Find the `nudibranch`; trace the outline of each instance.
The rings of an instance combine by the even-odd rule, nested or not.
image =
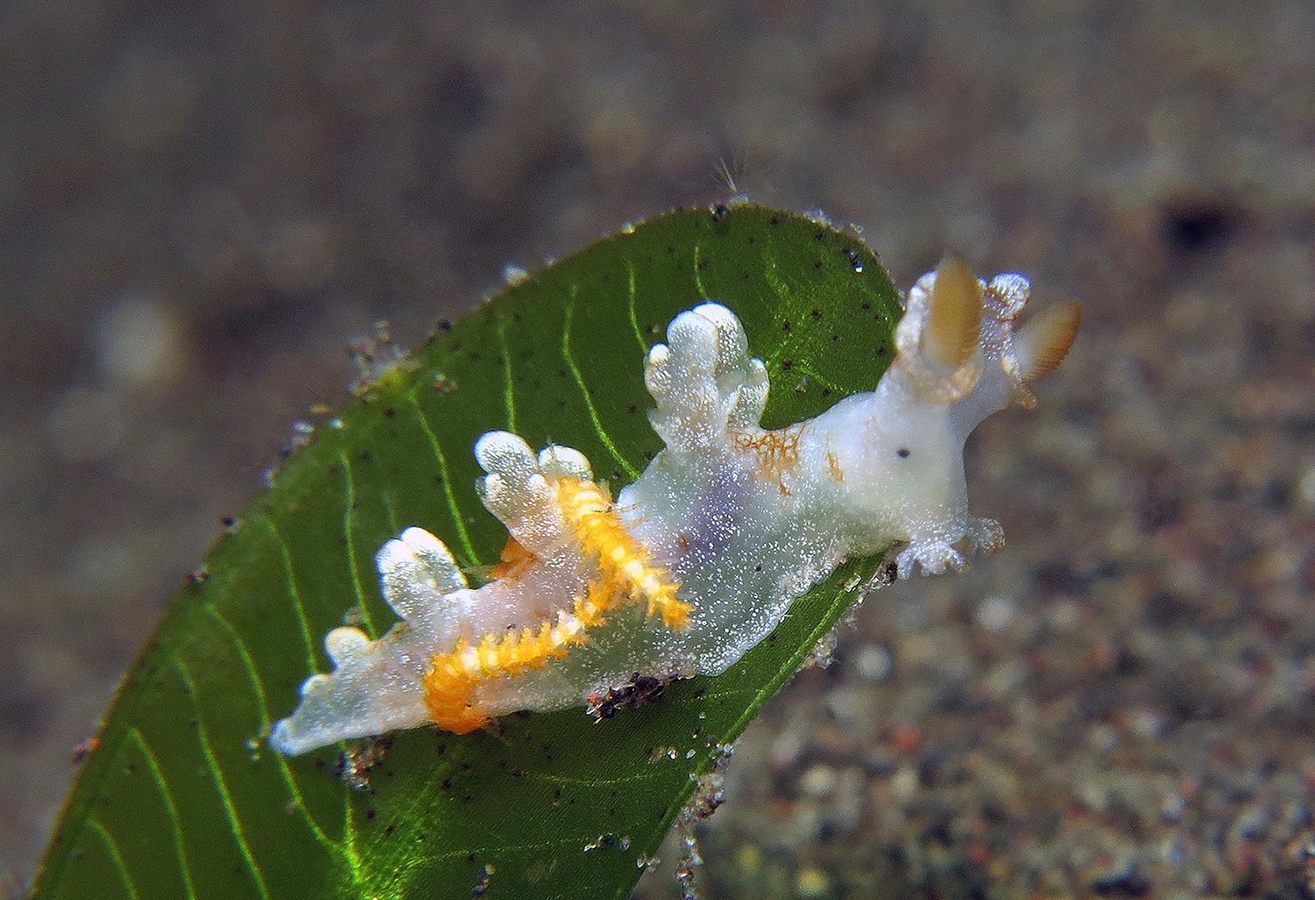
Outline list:
[[[965,551],[997,548],[1003,539],[996,522],[969,516],[962,456],[966,437],[986,416],[1011,404],[1034,405],[1030,383],[1058,366],[1074,339],[1082,309],[1074,302],[1057,304],[1014,330],[1031,291],[1024,277],[1005,273],[985,284],[958,260],[947,260],[912,286],[895,333],[896,357],[873,391],[848,397],[815,418],[770,432],[759,425],[770,385],[763,361],[750,357],[741,323],[726,307],[708,302],[677,315],[646,357],[643,379],[656,404],[649,419],[665,446],[637,480],[611,497],[581,452],[557,445],[535,454],[522,438],[500,430],[482,435],[473,451],[485,474],[478,485],[481,500],[511,534],[490,582],[472,589],[443,541],[421,528],[409,527],[376,554],[383,595],[401,620],[376,641],[355,627],[336,627],[324,639],[334,672],[313,675],[302,685],[300,706],[272,730],[271,745],[293,755],[338,741],[431,723],[452,732],[467,733],[506,713],[578,706],[640,675],[662,679],[722,672],[774,630],[794,600],[848,559],[899,547],[893,560],[901,577],[961,567]]]

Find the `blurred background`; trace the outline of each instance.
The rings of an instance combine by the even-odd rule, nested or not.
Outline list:
[[[727,805],[701,828],[706,896],[819,897],[921,896],[1315,896],[1315,701],[1315,6],[1307,2],[1028,0],[984,2],[513,2],[509,0],[224,0],[210,5],[117,0],[7,0],[0,9],[0,789],[0,894],[23,892],[76,768],[74,759],[162,608],[221,527],[255,493],[311,405],[342,403],[355,372],[347,346],[385,318],[404,347],[497,288],[505,264],[532,268],[647,214],[745,191],[755,201],[824,213],[861,231],[903,288],[954,247],[985,273],[1025,271],[1040,297],[1082,297],[1088,318],[1069,362],[1041,386],[1039,409],[998,415],[979,431],[968,460],[975,511],[1001,519],[1010,545],[963,577],[905,583],[872,597],[840,634],[833,666],[803,672],[742,740],[726,774]],[[641,880],[642,897],[673,896],[669,870]]]

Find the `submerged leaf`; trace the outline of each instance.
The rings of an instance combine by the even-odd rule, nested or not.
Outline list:
[[[624,897],[705,773],[848,608],[855,595],[842,588],[872,574],[876,560],[853,562],[801,599],[776,631],[722,675],[672,684],[660,699],[595,725],[580,709],[506,717],[465,737],[425,728],[393,735],[381,746],[350,748],[345,767],[336,748],[286,760],[264,744],[272,721],[290,712],[306,676],[329,668],[321,639],[349,613],[374,636],[394,620],[378,592],[373,553],[406,526],[419,525],[444,538],[468,572],[488,571],[507,535],[476,499],[472,445],[480,433],[500,428],[518,432],[536,448],[554,440],[586,452],[598,477],[617,487],[634,479],[660,445],[648,424],[642,357],[674,314],[711,298],[734,309],[773,380],[764,426],[777,427],[816,414],[847,394],[872,388],[891,357],[890,334],[900,310],[895,289],[869,250],[850,237],[805,217],[753,206],[675,211],[609,237],[509,288],[379,376],[294,456],[205,559],[208,578],[185,586],[123,686],[46,855],[35,898],[190,898]]]

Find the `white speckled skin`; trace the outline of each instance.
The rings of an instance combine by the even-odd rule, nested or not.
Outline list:
[[[774,629],[793,601],[847,558],[874,554],[898,543],[898,574],[937,573],[963,565],[962,549],[993,549],[1002,542],[998,525],[968,515],[962,459],[963,442],[982,418],[1014,401],[1030,405],[1029,372],[1057,364],[1077,328],[1076,312],[1041,335],[1020,334],[1016,352],[1013,324],[1028,297],[1028,283],[1020,275],[997,276],[988,286],[955,273],[959,296],[972,295],[972,316],[937,319],[937,273],[929,273],[914,285],[896,335],[897,357],[874,391],[846,398],[818,417],[771,433],[758,425],[769,390],[763,362],[750,357],[741,325],[729,309],[709,302],[679,315],[647,357],[644,377],[656,404],[650,420],[666,446],[635,483],[620,490],[614,505],[624,526],[679,583],[677,597],[692,606],[692,623],[684,629],[666,628],[636,603],[618,610],[567,656],[513,677],[495,677],[476,688],[475,706],[490,717],[522,709],[550,710],[584,703],[588,695],[625,682],[636,672],[666,676],[721,673]],[[421,681],[435,655],[452,651],[459,636],[471,641],[549,619],[582,594],[597,568],[578,551],[552,498],[557,477],[589,478],[588,463],[577,451],[553,446],[536,457],[519,437],[495,431],[480,438],[475,455],[488,474],[480,485],[483,502],[537,559],[523,571],[471,591],[442,543],[423,530],[410,527],[377,554],[384,595],[403,621],[373,643],[356,629],[336,628],[325,640],[336,671],[308,678],[296,713],[277,724],[270,743],[283,753],[296,754],[337,741],[429,722]]]

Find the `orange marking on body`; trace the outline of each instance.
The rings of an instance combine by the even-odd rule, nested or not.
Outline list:
[[[646,601],[648,615],[660,616],[666,627],[683,627],[689,623],[691,607],[675,597],[676,585],[665,568],[653,566],[648,549],[629,535],[621,524],[606,490],[592,482],[563,478],[558,481],[558,501],[563,516],[578,543],[582,555],[597,557],[599,578],[587,584],[586,597],[573,600],[570,611],[559,611],[554,619],[497,636],[489,633],[473,645],[462,637],[451,652],[435,656],[424,679],[425,700],[435,724],[454,733],[466,733],[487,725],[489,718],[473,708],[474,692],[480,683],[498,677],[514,677],[530,669],[541,669],[549,660],[566,656],[570,647],[587,641],[587,631],[605,622],[608,613],[626,600]],[[502,560],[493,570],[494,577],[515,577],[536,558],[511,538],[503,549]]]
[[[488,724],[490,718],[474,710],[471,703],[474,689],[480,678],[465,671],[460,658],[466,646],[463,638],[452,653],[436,657],[430,670],[424,677],[425,701],[433,720],[440,728],[460,734],[468,733]]]
[[[754,453],[758,467],[753,475],[763,480],[776,480],[783,495],[791,495],[783,476],[799,463],[799,439],[802,429],[799,425],[781,429],[751,434],[742,433],[733,435],[734,442],[739,449]]]
[[[844,483],[844,473],[834,453],[828,451],[826,455],[827,465],[829,474],[835,481]]]
[[[625,530],[613,508],[610,495],[596,483],[563,478],[558,483],[559,502],[564,516],[572,528],[583,553],[597,557],[600,577],[599,583],[607,597],[604,612],[616,605],[619,596],[646,602],[648,615],[660,615],[665,626],[683,628],[689,624],[691,607],[676,597],[677,586],[665,568],[652,565],[650,552]]]
[[[799,460],[798,443],[801,429],[793,426],[773,431],[767,431],[754,434],[735,434],[733,440],[738,448],[754,452],[765,474],[778,474],[796,466]]]
[[[492,568],[490,575],[491,579],[514,578],[522,574],[532,563],[538,559],[534,554],[527,550],[512,537],[509,537],[500,554],[500,562]]]

